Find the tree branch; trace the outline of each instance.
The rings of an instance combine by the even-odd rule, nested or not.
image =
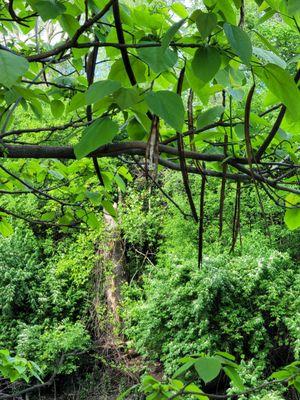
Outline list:
[[[69,146],[52,146],[30,145],[7,145],[0,147],[0,158],[13,158],[17,159],[22,158],[45,159],[50,158],[72,160],[76,159],[74,152],[73,147]],[[145,156],[147,143],[138,141],[134,142],[127,142],[106,144],[91,153],[86,157],[117,157],[123,154],[132,155]],[[247,181],[250,179],[245,177],[250,175],[250,171],[242,165],[248,165],[248,160],[245,158],[226,158],[226,162],[234,168],[243,173],[245,175],[233,174],[227,174],[228,179]],[[190,151],[185,151],[185,158],[209,162],[218,162],[222,163],[225,159],[224,154],[215,153],[201,153]],[[300,190],[294,189],[293,187],[283,186],[277,182],[266,178],[258,174],[253,170],[254,178],[270,185],[275,188],[285,191],[300,194]],[[159,144],[158,149],[160,154],[169,154],[177,158],[179,157],[178,149],[170,146]],[[171,169],[180,170],[180,165],[160,157],[158,163]],[[223,177],[222,172],[212,171],[210,174],[203,172],[208,176]],[[189,166],[187,168],[188,172],[199,174],[199,170],[193,167]]]
[[[125,41],[120,14],[119,5],[118,0],[113,0],[113,12],[115,23],[119,45],[121,45],[120,49],[123,62],[125,69],[129,79],[132,86],[135,86],[137,82],[130,62],[128,54],[127,49],[124,45],[125,45]]]

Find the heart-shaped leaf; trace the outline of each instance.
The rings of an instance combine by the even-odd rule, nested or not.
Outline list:
[[[176,130],[181,133],[184,122],[184,116],[185,112],[181,97],[177,94],[172,91],[164,91],[150,92],[145,96],[146,102],[153,113],[157,115],[163,119],[168,124]]]
[[[118,126],[115,122],[108,118],[100,118],[92,123],[89,127],[85,129],[83,136],[79,142],[74,148],[74,152],[77,159],[80,159],[87,155],[101,146],[105,144],[110,143],[117,133],[118,131]]]
[[[200,378],[206,383],[211,381],[215,378],[217,377],[221,370],[222,365],[219,359],[215,357],[204,357],[199,359],[198,359],[194,365],[197,372]]]
[[[208,46],[197,49],[192,62],[192,68],[194,73],[198,79],[205,83],[209,82],[216,74],[220,68],[221,62],[221,57],[219,53],[216,48]]]

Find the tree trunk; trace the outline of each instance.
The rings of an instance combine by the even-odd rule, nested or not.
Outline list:
[[[108,214],[104,212],[104,223],[105,221],[104,237],[97,251],[99,256],[95,266],[94,275],[94,284],[93,317],[94,331],[95,339],[99,342],[104,342],[108,346],[114,345],[121,339],[120,330],[122,322],[119,312],[119,306],[121,298],[121,286],[125,279],[125,263],[123,242],[116,221]],[[103,312],[104,303],[107,309]]]

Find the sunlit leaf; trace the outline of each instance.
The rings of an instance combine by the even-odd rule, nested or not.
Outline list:
[[[271,51],[256,47],[253,47],[253,54],[259,58],[267,62],[268,63],[272,63],[277,65],[284,69],[286,68],[286,62],[280,57]]]
[[[173,378],[175,378],[179,377],[179,376],[184,374],[194,365],[196,360],[194,359],[192,359],[185,363],[179,368],[176,370],[173,376]]]
[[[103,206],[106,211],[114,218],[118,215],[117,214],[116,210],[114,206],[111,202],[107,200],[103,200],[102,203]]]
[[[72,97],[70,102],[67,107],[66,110],[68,113],[76,110],[79,108],[84,107],[86,104],[86,98],[84,94],[82,93],[77,93]]]
[[[82,138],[76,146],[74,146],[74,152],[77,159],[79,159],[87,155],[101,146],[105,144],[110,143],[118,132],[118,126],[115,122],[108,118],[100,118],[92,123],[89,127],[85,129],[84,134]]]
[[[188,17],[188,13],[186,9],[183,4],[179,2],[174,2],[176,3],[172,3],[171,8],[174,12],[174,13],[178,15],[179,17],[184,18]]]
[[[300,195],[299,195],[291,193],[286,197],[286,206],[287,208],[285,214],[284,220],[289,229],[294,230],[299,228],[300,226]]]
[[[66,14],[64,14],[60,16],[59,20],[61,25],[65,32],[66,31],[68,34],[71,38],[80,27],[80,25],[76,18],[75,19],[72,15]]]
[[[0,217],[0,233],[3,237],[7,237],[12,235],[13,233],[13,228],[11,224],[5,219],[2,217]]]
[[[29,65],[28,61],[24,58],[16,55],[8,51],[0,50],[0,84],[1,84],[9,88],[23,75],[25,74],[28,69]]]

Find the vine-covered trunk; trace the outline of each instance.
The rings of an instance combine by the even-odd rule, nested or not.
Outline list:
[[[121,318],[119,312],[119,306],[121,298],[121,286],[125,277],[125,268],[124,247],[119,228],[113,217],[105,213],[104,216],[104,229],[102,239],[97,250],[98,256],[94,270],[93,288],[94,292],[93,305],[93,331],[95,340],[109,346],[116,344],[120,339],[120,334]]]
[[[103,267],[106,272],[104,290],[105,297],[109,319],[108,324],[108,329],[111,328],[112,332],[116,333],[116,328],[120,327],[121,323],[121,320],[118,308],[121,298],[121,284],[123,283],[125,276],[125,271],[124,248],[122,239],[116,222],[112,216],[105,213],[104,216],[107,241],[103,257]]]

